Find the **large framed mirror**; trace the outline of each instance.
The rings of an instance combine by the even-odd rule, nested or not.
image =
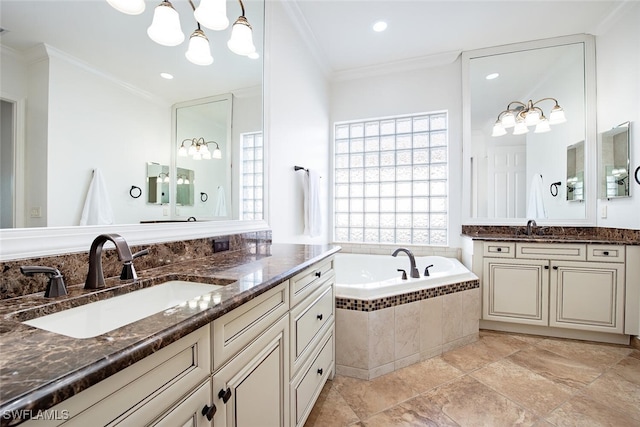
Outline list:
[[[151,239],[162,241],[214,232],[218,229],[225,231],[263,229],[268,226],[264,220],[240,221],[237,206],[240,200],[230,197],[229,215],[214,218],[216,225],[189,224],[189,233],[182,233],[178,224],[138,224],[142,221],[158,222],[180,218],[163,203],[148,203],[147,164],[169,165],[173,169],[172,105],[204,97],[232,94],[247,113],[238,116],[232,128],[262,134],[265,1],[261,0],[243,0],[246,16],[253,28],[253,41],[259,56],[255,59],[233,53],[226,47],[231,31],[206,31],[215,61],[209,66],[194,65],[185,59],[189,35],[196,25],[189,1],[177,0],[171,2],[179,14],[186,41],[178,47],[159,46],[146,35],[156,5],[149,3],[142,14],[134,16],[122,14],[102,0],[84,2],[60,0],[43,1],[7,0],[2,3],[1,27],[6,30],[1,39],[1,99],[14,106],[12,120],[18,127],[15,132],[15,199],[13,226],[1,230],[0,256],[19,257],[11,245],[38,247],[42,254],[84,249],[85,243],[75,247],[74,240],[85,242],[98,231],[124,231],[145,241]],[[77,226],[93,169],[99,169],[105,178],[116,220],[113,226]],[[228,0],[227,11],[231,21],[241,13],[238,0]],[[230,137],[234,144],[227,159],[230,166],[239,148],[234,129]],[[128,194],[132,184],[143,189],[143,197],[135,199]],[[58,238],[47,248],[48,237],[64,235],[64,243]],[[200,191],[194,188],[194,206],[201,202]],[[159,72],[172,73],[173,80],[162,79]],[[22,236],[34,236],[35,245]],[[170,187],[170,194],[176,190],[175,184]]]
[[[595,63],[594,42],[591,36],[579,35],[496,47],[463,53],[463,224],[523,224],[530,218],[548,225],[595,225],[595,154],[596,150],[595,127]],[[571,183],[567,183],[568,147],[578,145],[583,140],[585,154],[580,157],[581,165],[574,164],[572,169],[584,171],[582,203],[570,203],[567,192]],[[567,121],[560,120],[556,114],[561,109]],[[531,207],[534,200],[542,206]],[[512,123],[507,123],[508,116],[512,116]]]

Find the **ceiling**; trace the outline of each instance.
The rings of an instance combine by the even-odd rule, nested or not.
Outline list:
[[[349,71],[388,66],[404,62],[441,57],[443,53],[451,53],[448,58],[455,58],[460,51],[570,34],[594,33],[623,7],[624,1],[512,1],[348,0],[283,0],[284,8],[294,19],[309,47],[329,77],[337,77]],[[226,46],[230,29],[223,32],[205,31],[211,41],[214,63],[206,67],[195,66],[184,59],[185,44],[170,48],[155,44],[146,36],[146,28],[150,25],[156,0],[148,1],[145,13],[135,16],[125,15],[110,7],[105,0],[1,0],[0,5],[0,25],[7,30],[0,38],[3,45],[20,51],[44,42],[148,93],[155,94],[172,103],[202,96],[204,87],[208,93],[219,93],[258,84],[261,76],[261,62],[230,53]],[[254,28],[254,35],[262,34],[262,12],[258,0],[244,0],[248,18]],[[195,24],[188,1],[173,0],[174,6],[181,16],[183,30],[187,38]],[[231,20],[241,13],[236,0],[229,0],[227,11]],[[388,29],[382,33],[373,32],[370,25],[382,19],[388,22]],[[175,80],[166,81],[157,76],[161,70],[174,74]],[[261,39],[254,36],[258,51],[263,54]]]

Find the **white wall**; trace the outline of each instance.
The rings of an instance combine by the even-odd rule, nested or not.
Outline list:
[[[640,3],[634,3],[623,15],[621,19],[614,23],[601,34],[596,36],[597,62],[597,115],[598,133],[606,131],[625,121],[631,121],[631,174],[640,164],[640,24]],[[598,200],[597,224],[601,227],[606,227],[640,229],[640,186],[633,179],[630,186],[631,198],[604,200]],[[606,218],[602,218],[602,208],[607,209]]]
[[[94,168],[99,168],[106,181],[110,200],[115,216],[115,224],[127,224],[136,223],[143,219],[162,219],[162,206],[145,204],[146,162],[150,161],[169,165],[170,151],[171,110],[169,105],[134,93],[120,84],[74,62],[61,54],[49,51],[49,63],[48,188],[48,226],[66,226],[79,224],[84,202]],[[128,194],[132,185],[142,188],[144,194],[135,200]],[[88,92],[94,96],[87,97]]]
[[[444,110],[448,110],[449,130],[449,227],[449,247],[460,247],[462,183],[461,179],[462,125],[461,66],[459,58],[451,64],[434,67],[334,82],[331,86],[331,122],[390,116]]]
[[[267,90],[265,101],[266,116],[265,125],[265,135],[269,150],[269,168],[268,172],[269,188],[268,220],[272,229],[274,243],[323,243],[328,241],[328,190],[330,182],[329,161],[330,136],[329,131],[329,93],[327,80],[294,27],[290,18],[280,1],[267,1],[266,6],[267,25],[265,83]],[[318,171],[321,176],[321,196],[323,220],[321,236],[311,238],[303,235],[303,205],[302,172],[294,172],[295,164]]]

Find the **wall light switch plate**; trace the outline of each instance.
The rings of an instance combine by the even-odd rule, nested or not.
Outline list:
[[[33,218],[41,218],[42,213],[41,212],[41,207],[32,207],[30,210],[30,217]]]
[[[225,251],[227,251],[230,249],[229,240],[214,240],[213,245],[213,249],[214,253]]]
[[[601,208],[601,218],[607,218],[607,205],[602,205]]]

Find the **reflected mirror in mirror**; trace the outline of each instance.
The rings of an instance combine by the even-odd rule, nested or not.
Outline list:
[[[630,122],[626,122],[614,128],[601,134],[599,140],[599,170],[600,182],[599,197],[603,199],[607,199],[630,196],[630,166],[629,151],[630,143],[629,134]]]
[[[169,204],[169,193],[170,185],[169,166],[150,162],[147,165],[147,204]]]
[[[132,185],[145,188],[147,182],[146,161],[174,167],[172,152],[175,148],[171,117],[172,105],[189,100],[231,92],[240,99],[241,112],[234,117],[234,128],[262,132],[262,84],[264,49],[264,0],[243,0],[247,19],[253,28],[253,41],[259,55],[257,59],[235,54],[227,48],[231,27],[223,31],[203,30],[209,40],[214,62],[207,66],[194,65],[185,58],[188,40],[175,47],[160,46],[148,37],[146,31],[152,21],[156,5],[146,1],[146,10],[134,17],[117,11],[105,0],[87,1],[39,0],[3,0],[0,16],[3,33],[0,39],[2,95],[17,103],[16,153],[24,153],[24,166],[18,162],[15,174],[16,190],[13,223],[1,227],[64,227],[78,225],[93,168],[100,169],[106,180],[117,225],[136,224],[143,220],[172,220],[175,210],[162,208],[156,203],[145,203],[145,197],[133,200],[128,193]],[[190,4],[185,0],[171,2],[178,13],[184,32],[193,31],[196,25]],[[227,17],[233,22],[241,13],[238,0],[228,0]],[[174,77],[171,81],[159,77],[161,72],[171,73]],[[175,177],[171,177],[170,193],[176,190]],[[171,194],[169,203],[176,205],[175,197]],[[220,219],[238,219],[230,214]],[[201,203],[197,194],[193,204]],[[215,192],[208,198],[215,201]]]
[[[566,200],[569,201],[583,201],[585,192],[584,173],[584,167],[585,161],[584,157],[585,153],[584,148],[584,140],[578,143],[567,147],[567,157]]]
[[[176,205],[180,207],[189,207],[194,206],[195,171],[177,167],[176,183],[177,187],[176,194]]]
[[[586,216],[585,204],[567,203],[566,186],[556,186],[556,191],[550,191],[552,184],[566,180],[567,164],[567,147],[579,141],[589,142],[587,120],[588,86],[592,80],[587,81],[587,43],[582,36],[565,39],[557,39],[484,49],[463,53],[465,106],[464,152],[465,172],[464,186],[466,219],[470,223],[525,223],[533,195],[541,187],[543,208],[547,219],[554,221],[584,220]],[[514,123],[496,132],[495,125],[502,122],[506,113],[513,114]],[[553,118],[558,107],[563,109],[567,121],[555,123]],[[542,186],[534,184],[541,175]],[[583,163],[578,169],[584,172],[586,167]],[[532,115],[527,112],[533,103]]]
[[[174,107],[176,135],[175,142],[177,177],[176,186],[177,190],[176,217],[194,217],[198,220],[207,219],[217,219],[230,217],[231,195],[231,154],[233,150],[231,142],[231,119],[233,107],[233,97],[229,94],[179,104]],[[199,197],[194,204],[194,193],[204,193],[208,197]],[[192,173],[191,180],[184,172],[188,170]],[[193,175],[197,175],[197,181],[193,181]]]

